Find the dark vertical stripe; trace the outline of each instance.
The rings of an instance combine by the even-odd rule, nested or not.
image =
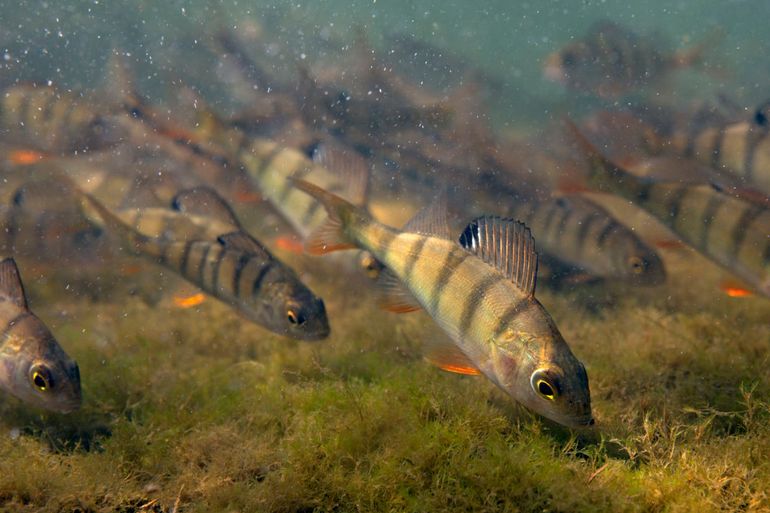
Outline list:
[[[685,198],[691,189],[689,186],[682,186],[669,193],[669,197],[667,201],[667,208],[669,216],[674,223],[678,220],[680,214],[681,206]]]
[[[543,227],[543,233],[550,233],[549,228],[552,223],[555,216],[560,208],[558,201],[552,201],[550,204]]]
[[[731,233],[731,237],[732,245],[730,249],[733,256],[737,256],[741,248],[740,248],[746,236],[748,231],[747,229],[754,220],[767,210],[759,205],[752,205],[745,209]]]
[[[232,289],[235,297],[240,297],[240,281],[243,270],[251,259],[251,254],[243,252],[239,258],[234,270],[233,277],[233,284]]]
[[[411,278],[413,270],[419,258],[428,239],[428,237],[423,236],[418,239],[416,243],[414,243],[406,260],[403,275],[403,281],[408,282]]]
[[[766,140],[770,131],[767,130],[757,131],[752,128],[747,130],[745,149],[744,167],[742,173],[745,180],[750,182],[753,181],[754,169],[754,161],[756,153],[762,142]]]
[[[711,226],[718,213],[719,210],[726,200],[723,194],[715,193],[710,198],[703,212],[701,220],[700,248],[707,249]]]
[[[617,226],[618,226],[616,222],[612,220],[608,220],[608,221],[604,228],[600,233],[597,238],[596,242],[599,247],[603,247],[609,237],[615,230]]]
[[[764,249],[763,258],[763,263],[766,264],[770,264],[770,238],[768,238],[766,242],[765,251]]]
[[[440,267],[441,270],[434,284],[429,300],[429,313],[433,313],[436,311],[443,289],[449,281],[454,273],[466,258],[470,257],[471,253],[461,249],[452,248],[446,256]]]
[[[322,206],[322,205],[318,200],[312,202],[310,206],[306,211],[304,215],[301,220],[301,224],[306,227],[311,221],[315,215]]]
[[[500,282],[506,279],[500,274],[495,272],[488,275],[473,287],[473,289],[463,298],[465,302],[458,326],[461,337],[465,337],[471,325],[476,312],[483,303],[482,299],[490,289]]]
[[[204,276],[205,278],[205,271],[207,263],[208,254],[213,246],[213,243],[204,243],[204,248],[201,254],[198,265],[197,272],[197,282],[198,286],[205,289]]]
[[[641,203],[645,203],[649,200],[651,192],[655,185],[654,181],[648,180],[638,180],[638,186],[635,192],[637,200]]]
[[[564,208],[564,212],[561,216],[557,225],[556,232],[559,236],[563,236],[568,221],[572,212],[569,208]]]
[[[275,265],[275,261],[271,260],[264,264],[260,269],[252,284],[252,289],[251,291],[252,297],[256,296],[259,292],[262,286],[264,280],[268,273],[273,267]]]
[[[528,298],[523,298],[511,304],[499,319],[496,327],[494,331],[493,338],[496,339],[503,334],[508,325],[527,307],[532,304]]]
[[[591,212],[583,218],[580,224],[580,227],[577,233],[577,246],[578,252],[582,252],[589,234],[591,225],[601,216],[596,212]]]
[[[711,166],[716,169],[719,169],[721,166],[721,154],[722,146],[724,142],[724,131],[721,126],[716,132],[714,139],[712,143],[712,150],[710,158]]]
[[[185,243],[181,258],[179,264],[179,271],[182,275],[187,276],[191,274],[187,268],[188,261],[190,254],[192,248],[194,244],[194,241],[189,241]]]

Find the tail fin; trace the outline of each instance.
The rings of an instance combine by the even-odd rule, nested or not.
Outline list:
[[[160,255],[160,250],[156,248],[155,239],[142,234],[137,231],[128,225],[91,195],[83,191],[75,186],[75,190],[80,199],[80,207],[83,214],[89,221],[98,226],[103,227],[117,234],[129,244],[128,250],[137,254],[144,252],[156,256]]]
[[[589,168],[588,171],[588,181],[590,186],[601,192],[612,192],[614,188],[613,184],[619,181],[623,181],[632,175],[621,169],[600,153],[596,148],[583,134],[571,119],[565,118],[564,122],[571,135],[582,151]]]
[[[354,214],[358,211],[354,205],[339,197],[305,180],[290,178],[296,188],[308,194],[321,203],[327,212],[329,218],[305,240],[305,249],[309,254],[319,255],[339,250],[355,248],[356,246],[345,232],[346,227]]]

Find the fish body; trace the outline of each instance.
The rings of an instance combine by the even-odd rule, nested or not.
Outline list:
[[[14,260],[6,258],[0,262],[0,348],[0,387],[29,405],[62,413],[69,413],[79,408],[82,400],[78,365],[65,352],[45,325],[28,307],[19,273]]]
[[[547,57],[544,68],[544,74],[548,79],[562,83],[567,89],[593,93],[603,97],[615,97],[659,80],[672,69],[690,64],[698,57],[700,48],[685,53],[666,54],[661,51],[655,39],[638,35],[628,28],[609,21],[599,21],[592,25],[584,37],[573,42]]]
[[[738,275],[758,291],[770,298],[770,210],[764,205],[744,200],[726,192],[712,184],[695,184],[654,180],[635,176],[606,159],[577,134],[586,151],[590,161],[591,175],[590,181],[601,191],[614,193],[631,201],[654,216],[675,233],[686,243],[716,263]]]
[[[121,141],[125,134],[121,128],[102,115],[88,99],[72,92],[62,91],[52,86],[18,85],[5,90],[0,103],[0,127],[9,138],[43,151],[64,154],[78,151],[97,150],[109,147]]]
[[[656,285],[662,283],[666,277],[664,265],[656,252],[642,241],[629,229],[618,221],[608,211],[586,198],[566,197],[518,200],[510,203],[508,214],[526,224],[537,236],[539,248],[556,260],[573,270],[586,272],[595,277],[617,280],[643,285]]]
[[[278,334],[301,340],[318,340],[329,336],[329,327],[323,301],[304,285],[293,270],[274,257],[264,246],[240,229],[219,236],[213,240],[179,240],[179,236],[157,237],[144,235],[126,224],[92,197],[84,194],[86,214],[93,219],[93,209],[100,220],[121,235],[129,244],[132,251],[148,258],[177,273],[207,293],[231,306],[246,318]]]
[[[305,181],[296,181],[297,187],[323,202],[331,218],[306,245],[312,254],[353,247],[367,250],[393,273],[418,303],[452,339],[453,343],[442,347],[428,358],[445,369],[463,373],[482,373],[522,404],[551,419],[570,426],[584,426],[592,423],[587,377],[583,365],[575,358],[549,315],[533,295],[537,259],[529,230],[519,223],[511,223],[495,218],[482,218],[471,224],[464,235],[467,249],[445,237],[420,231],[400,231],[378,223],[361,210],[339,198]],[[483,248],[495,247],[495,243],[484,238],[487,231],[504,248],[493,255],[485,254]],[[392,310],[408,311],[408,304],[391,304]],[[498,258],[497,266],[491,262]]]
[[[664,151],[695,159],[713,168],[727,173],[749,188],[753,188],[770,198],[770,123],[764,111],[766,107],[758,109],[752,119],[699,127],[674,132],[671,137],[663,140],[657,146]]]

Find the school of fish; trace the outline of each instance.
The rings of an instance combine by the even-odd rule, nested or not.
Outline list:
[[[643,104],[640,110],[609,108],[547,128],[543,138],[501,133],[487,120],[484,98],[505,93],[505,81],[442,49],[401,33],[384,38],[391,51],[371,47],[361,30],[335,62],[308,65],[305,58],[282,68],[270,57],[276,53],[267,28],[256,41],[235,29],[207,33],[199,52],[218,65],[215,77],[238,109],[207,102],[197,75],[181,69],[167,102],[141,92],[126,57],[115,49],[108,54],[105,83],[90,91],[64,90],[45,80],[7,85],[0,96],[0,171],[2,175],[0,291],[0,387],[30,406],[68,414],[82,403],[79,369],[28,305],[16,260],[43,273],[52,268],[107,273],[122,259],[138,258],[137,270],[120,277],[129,282],[159,266],[197,288],[202,295],[176,301],[178,305],[197,304],[205,298],[220,300],[242,319],[282,338],[318,342],[337,334],[323,299],[310,288],[314,281],[313,259],[299,260],[298,253],[321,255],[347,249],[357,250],[334,260],[339,283],[355,272],[372,278],[363,293],[384,308],[383,316],[423,309],[436,323],[436,333],[424,345],[424,360],[448,372],[486,377],[512,399],[541,416],[574,429],[595,426],[589,384],[590,354],[575,355],[536,293],[536,282],[555,291],[618,282],[632,294],[636,287],[665,287],[668,275],[660,247],[595,198],[597,194],[612,194],[657,219],[676,239],[740,280],[744,294],[770,297],[770,113],[767,102],[740,114]],[[663,48],[654,38],[607,19],[592,25],[584,36],[557,49],[543,61],[543,77],[563,85],[566,94],[594,95],[602,101],[631,94],[659,96],[670,76],[687,67],[704,72],[704,55],[718,47],[718,36],[679,51]],[[664,176],[645,175],[645,166],[656,159],[690,163],[696,170],[685,178],[678,164],[666,168]],[[420,61],[461,73],[463,81],[431,76]],[[456,219],[465,227],[453,235],[448,219]]]

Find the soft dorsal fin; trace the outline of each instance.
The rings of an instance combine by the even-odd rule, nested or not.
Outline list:
[[[354,150],[343,147],[337,144],[321,143],[314,150],[312,154],[313,161],[339,177],[342,188],[339,192],[339,196],[357,206],[361,207],[365,206],[367,200],[369,177],[369,169],[364,157]]]
[[[28,309],[25,293],[23,287],[17,266],[13,258],[7,257],[0,262],[0,296],[9,300],[25,310]]]
[[[424,358],[430,363],[446,371],[466,375],[480,375],[481,373],[477,367],[465,353],[453,342],[449,339],[441,335],[437,335],[438,338],[425,343]]]
[[[466,228],[460,236],[460,245],[500,271],[524,292],[531,296],[534,296],[538,258],[535,248],[534,240],[529,229],[522,223],[511,219],[507,219],[494,216],[485,216],[473,220]]]
[[[182,190],[172,199],[172,208],[180,212],[211,218],[221,221],[236,227],[241,226],[234,212],[230,206],[216,191],[209,187],[205,186],[198,186],[191,188]]]
[[[270,258],[272,258],[272,256],[268,250],[258,241],[244,231],[238,230],[226,234],[220,235],[217,239],[224,247]]]
[[[451,239],[451,234],[447,219],[446,193],[442,191],[435,200],[415,214],[403,227],[403,231],[415,233],[447,239]]]

